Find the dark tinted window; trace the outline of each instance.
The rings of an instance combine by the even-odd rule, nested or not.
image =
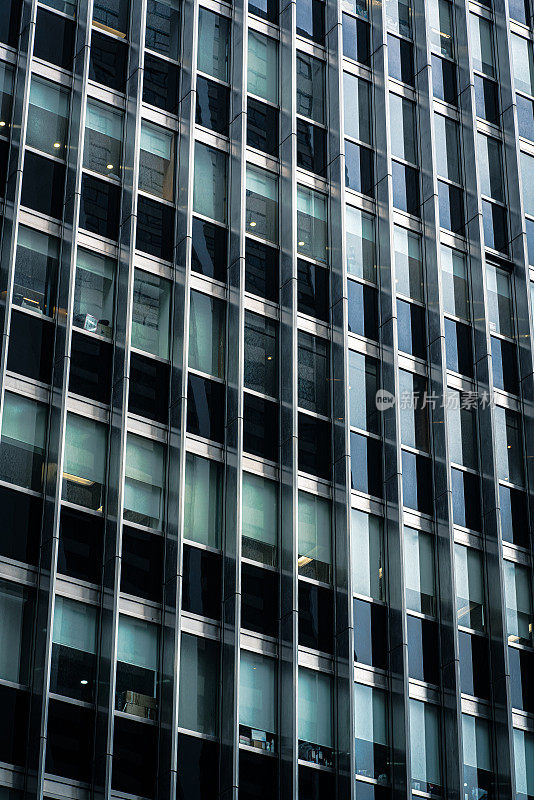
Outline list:
[[[277,403],[245,393],[244,397],[243,426],[243,446],[245,451],[272,461],[278,461],[278,415],[279,411]]]
[[[438,181],[439,218],[440,226],[455,233],[462,235],[464,230],[463,192],[460,188]]]
[[[297,0],[296,5],[296,18],[297,34],[310,39],[318,44],[323,45],[325,36],[325,4],[320,0]]]
[[[182,606],[184,610],[213,619],[220,619],[221,613],[221,556],[217,554],[184,544],[183,557],[183,575]]]
[[[138,196],[138,205],[136,235],[136,249],[168,261],[173,261],[174,253],[174,209],[168,206],[153,200],[140,196]]]
[[[250,293],[278,303],[279,295],[279,253],[276,249],[247,238],[246,242],[245,263],[245,290]]]
[[[390,34],[389,33],[387,38],[388,56],[388,66],[389,76],[412,86],[414,85],[413,46],[411,43]]]
[[[20,24],[22,4],[22,0],[0,0],[0,42],[7,44],[13,47],[17,47]]]
[[[481,118],[495,124],[499,123],[499,104],[497,84],[492,80],[478,75],[474,75],[475,101],[476,115]],[[518,95],[516,97],[518,105],[518,121],[521,128],[521,107],[520,102],[523,98]]]
[[[297,119],[297,166],[320,175],[324,175],[326,168],[326,130],[300,119]]]
[[[144,61],[143,94],[143,101],[171,113],[176,113],[179,100],[179,68],[175,65],[146,53]]]
[[[50,322],[13,310],[11,320],[7,368],[11,371],[45,383],[51,382],[54,347],[54,324]]]
[[[422,359],[426,358],[425,312],[423,308],[398,299],[397,304],[397,316],[398,346],[400,350]]]
[[[197,80],[196,109],[196,124],[203,126],[223,135],[228,135],[229,115],[229,88],[221,84],[198,75]]]
[[[348,331],[376,341],[378,340],[378,294],[375,288],[350,280],[347,282],[348,294]]]
[[[94,712],[89,709],[52,699],[49,701],[46,758],[46,772],[80,781],[86,782],[90,780],[93,757],[93,742]]]
[[[122,538],[121,569],[121,591],[133,595],[157,602],[161,602],[162,596],[163,574],[163,537],[124,526]]]
[[[26,692],[2,685],[0,685],[0,702],[2,709],[2,725],[0,725],[0,760],[20,766],[25,764],[27,753],[27,737],[29,720],[30,694]]]
[[[277,796],[277,771],[278,760],[240,750],[239,757],[239,800],[271,800]]]
[[[435,684],[439,684],[439,649],[437,625],[434,621],[418,618],[408,615],[407,620],[408,656],[409,674],[410,678]]]
[[[392,161],[393,206],[396,208],[416,216],[420,216],[419,181],[419,171],[412,167]]]
[[[219,770],[213,767],[219,762],[219,748],[218,743],[178,733],[178,777],[177,800],[211,800],[218,796],[218,782]]]
[[[461,692],[473,696],[489,700],[490,696],[489,670],[480,668],[482,664],[489,664],[489,658],[488,643],[487,638],[459,630],[458,634],[460,669]]]
[[[481,530],[480,487],[479,476],[456,469],[451,469],[453,520],[454,524],[476,530]]]
[[[345,182],[348,187],[371,197],[374,197],[374,182],[373,153],[370,149],[346,140],[345,143]]]
[[[129,401],[128,410],[132,413],[166,424],[168,420],[169,408],[169,364],[131,352],[130,361]]]
[[[513,707],[530,713],[534,712],[534,686],[532,680],[532,676],[534,673],[534,655],[532,652],[509,647],[508,653],[510,673],[511,695],[511,702]]]
[[[65,165],[29,151],[25,151],[21,200],[21,204],[38,212],[61,220],[63,210],[63,202],[65,175]]]
[[[278,573],[248,564],[242,563],[242,582],[241,590],[242,594],[241,621],[242,628],[255,631],[262,634],[274,637],[278,635],[279,601],[279,578]]]
[[[157,727],[150,726],[127,719],[115,717],[113,762],[112,775],[112,787],[120,791],[151,798],[155,796],[157,759]]]
[[[455,64],[447,60],[442,59],[435,55],[432,55],[432,72],[433,94],[436,98],[443,100],[445,102],[456,106],[457,102],[457,91],[456,68]]]
[[[471,327],[465,324],[445,318],[444,322],[446,353],[446,363],[447,369],[469,377],[473,377],[473,363],[472,344]]]
[[[350,437],[351,459],[351,488],[374,496],[381,497],[383,492],[382,483],[382,449],[380,440],[369,437],[356,433],[351,433]]]
[[[322,267],[303,260],[299,259],[297,264],[298,270],[298,311],[326,322],[329,320],[329,277],[328,270]]]
[[[0,536],[0,554],[7,558],[37,566],[39,551],[42,511],[42,499],[0,486],[0,506],[2,510],[2,536]]]
[[[83,580],[93,583],[100,584],[102,576],[103,550],[103,534],[104,524],[102,518],[70,509],[63,506],[61,510],[58,561],[58,572],[76,579]]]
[[[518,94],[516,96],[516,104],[517,110],[519,135],[534,142],[534,106],[533,101]]]
[[[73,330],[72,337],[72,346],[70,366],[69,387],[70,392],[88,397],[99,402],[106,404],[110,403],[113,349],[111,343],[101,341],[77,332]]]
[[[37,12],[33,55],[64,69],[71,71],[73,67],[75,32],[75,24],[72,20],[38,7]]]
[[[82,178],[82,188],[79,223],[81,228],[110,239],[117,240],[119,231],[120,197],[120,186],[84,174]]]
[[[90,59],[89,78],[93,80],[115,90],[124,91],[127,77],[128,47],[127,43],[93,30],[91,38]]]
[[[279,129],[278,125],[279,113],[277,108],[248,97],[247,104],[247,145],[273,156],[278,156],[279,136]]]
[[[491,348],[493,379],[493,385],[498,388],[516,395],[519,394],[519,380],[516,348],[515,344],[495,337],[491,337]]]
[[[346,57],[364,64],[368,62],[370,58],[370,28],[369,23],[361,19],[358,19],[343,13],[342,18],[343,48],[343,55]]]
[[[485,246],[503,253],[508,253],[508,233],[506,211],[504,207],[497,205],[486,200],[482,200],[482,204],[484,235],[484,242]]]
[[[529,536],[528,513],[526,494],[518,490],[503,485],[499,485],[499,499],[502,537],[504,541],[510,542],[518,546],[529,547]]]
[[[224,439],[225,401],[225,385],[194,374],[190,374],[188,378],[187,431],[191,433],[222,443]]]
[[[299,470],[315,475],[320,478],[331,479],[331,428],[330,423],[299,412],[298,419],[298,466]]]
[[[333,653],[334,610],[332,590],[325,587],[321,587],[299,580],[298,632],[299,645],[329,653]]]
[[[192,270],[222,282],[226,282],[227,262],[227,230],[223,228],[193,217],[192,226]]]
[[[387,669],[388,653],[387,608],[361,600],[355,599],[353,604],[354,614],[354,639],[355,645],[354,660],[363,663],[383,669]]]
[[[432,477],[431,462],[428,458],[405,451],[402,451],[402,460],[403,503],[406,507],[414,509],[427,514],[432,514],[433,510],[432,493]]]

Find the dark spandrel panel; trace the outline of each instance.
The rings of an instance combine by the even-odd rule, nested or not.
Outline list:
[[[28,447],[4,436],[0,449],[0,479],[13,484],[40,492],[42,488],[44,469],[44,456],[41,450],[34,451],[32,447]]]
[[[121,568],[121,591],[128,594],[135,595],[156,602],[161,602],[163,581],[163,549],[164,541],[163,537],[151,534],[128,527],[124,527],[122,539]]]
[[[518,119],[518,127],[520,136],[534,142],[534,104],[532,100],[517,94],[516,97],[516,103]]]
[[[193,374],[189,374],[188,381],[187,432],[222,443],[224,439],[225,402],[225,385]]]
[[[356,781],[356,800],[391,800],[392,795],[390,788],[361,781]]]
[[[478,75],[474,75],[475,101],[476,116],[495,124],[499,124],[499,100],[497,83],[490,79]],[[516,100],[518,108],[518,121],[521,135],[521,125],[522,109],[521,102],[523,99],[520,95],[516,95]]]
[[[98,235],[114,240],[118,240],[120,211],[120,187],[113,183],[107,182],[85,174],[82,178],[82,187],[79,220],[80,227]]]
[[[128,46],[126,42],[105,35],[94,30],[91,37],[89,78],[94,81],[117,91],[124,91],[127,77]]]
[[[77,332],[73,330],[69,382],[69,391],[75,394],[81,395],[106,404],[110,403],[112,370],[112,361],[113,349],[111,343],[98,340]]]
[[[183,559],[183,573],[182,606],[184,610],[212,619],[221,619],[221,604],[222,570],[221,555],[184,544]]]
[[[298,469],[324,479],[330,479],[332,470],[331,457],[331,428],[330,423],[299,412],[298,419]]]
[[[335,774],[326,771],[322,771],[301,765],[298,765],[298,792],[299,800],[324,800],[324,798],[333,798],[335,795]]]
[[[487,700],[490,700],[490,692],[489,669],[482,669],[480,665],[489,664],[489,652],[488,641],[486,637],[472,634],[459,630],[458,635],[460,671],[461,692],[473,696]]]
[[[404,506],[431,515],[433,511],[432,474],[431,461],[429,458],[411,453],[412,452],[402,451],[402,467],[403,501]]]
[[[274,156],[278,156],[279,138],[279,111],[274,107],[248,97],[247,104],[247,144],[248,146]]]
[[[296,26],[297,34],[311,40],[320,45],[324,45],[325,41],[325,3],[320,0],[297,0],[296,5]]]
[[[223,228],[193,217],[192,226],[192,270],[211,278],[226,283],[227,277],[227,230]]]
[[[242,587],[241,628],[254,631],[269,636],[276,637],[278,633],[279,607],[279,577],[278,573],[248,564],[243,562],[241,575]]]
[[[441,227],[463,236],[465,222],[464,217],[463,192],[460,188],[438,181],[439,221]]]
[[[63,203],[65,176],[65,165],[26,150],[24,158],[24,166],[21,199],[21,205],[48,216],[61,219],[63,211]]]
[[[481,530],[480,480],[477,475],[452,468],[451,473],[452,504],[453,510],[453,523],[457,525],[479,531]]]
[[[354,636],[354,660],[366,664],[383,669],[387,669],[388,655],[387,607],[362,600],[353,600],[355,638]]]
[[[240,750],[239,757],[239,800],[272,800],[277,796],[278,776],[278,760],[273,758],[267,758],[262,755]]]
[[[171,113],[176,113],[179,101],[179,68],[175,65],[146,53],[144,61],[143,86],[143,101]]]
[[[472,335],[470,326],[466,324],[445,318],[444,322],[446,353],[446,363],[447,369],[459,373],[468,377],[473,377]]]
[[[279,9],[278,4],[278,0],[249,0],[248,7],[249,13],[275,23],[278,23],[278,13]]]
[[[58,557],[58,572],[76,579],[87,581],[99,585],[102,578],[103,550],[103,532],[104,524],[102,518],[94,516],[70,509],[62,506],[61,512]]]
[[[418,169],[393,161],[392,162],[393,203],[394,207],[415,216],[420,216],[419,175]]]
[[[279,302],[279,250],[247,238],[245,254],[245,291],[275,302]]]
[[[392,35],[388,34],[387,40],[388,54],[388,68],[389,76],[411,86],[414,86],[414,69],[413,46],[410,42]]]
[[[116,33],[128,33],[128,25],[130,4],[129,0],[94,0],[93,9],[93,21],[100,24]]]
[[[229,117],[229,110],[230,106],[229,97],[230,91],[228,87],[199,75],[197,79],[196,110],[196,124],[207,128],[223,135],[228,135]]]
[[[334,614],[332,590],[325,587],[321,587],[299,580],[299,587],[298,626],[299,645],[328,653],[333,653]]]
[[[298,311],[316,318],[323,321],[328,322],[329,318],[329,274],[327,269],[303,260],[299,258],[297,267],[298,269]]]
[[[47,747],[46,752],[46,772],[52,774],[84,782],[90,782],[93,755],[94,717],[93,710],[57,700],[51,699],[49,703]]]
[[[71,71],[73,67],[75,32],[75,20],[69,19],[42,8],[38,8],[37,12],[33,55],[38,58],[51,63],[66,70]]]
[[[153,200],[139,196],[136,233],[136,248],[139,250],[167,261],[172,261],[174,254],[174,219],[175,213],[173,208]]]
[[[142,356],[136,353],[131,353],[130,362],[129,400],[128,410],[132,413],[166,424],[168,420],[169,410],[169,376],[170,368],[169,364],[158,361],[154,359]]]
[[[484,241],[485,247],[493,249],[505,254],[508,254],[508,231],[506,210],[503,206],[497,205],[486,200],[482,200],[482,205],[484,236]]]
[[[54,324],[48,320],[40,319],[18,311],[13,310],[12,314],[7,365],[8,370],[45,383],[51,383],[53,355],[54,351]]]
[[[510,673],[511,699],[512,707],[531,713],[534,713],[534,686],[532,680],[534,673],[534,653],[527,650],[520,650],[513,647],[508,647],[508,654]]]
[[[348,292],[348,328],[349,332],[377,341],[378,341],[378,293],[376,289],[365,285],[355,281],[350,280],[347,282]]]
[[[370,59],[370,26],[368,22],[354,17],[344,13],[342,17],[343,51],[343,56],[366,65]]]
[[[52,649],[50,684],[50,691],[56,694],[91,703],[93,699],[95,686],[96,664],[96,658],[94,654],[60,644],[54,643]]]
[[[22,5],[22,0],[0,0],[0,42],[16,48],[18,44],[18,38],[20,26]]]
[[[0,555],[10,559],[30,564],[35,566],[38,562],[42,514],[42,500],[38,498],[4,487],[0,487],[0,507],[2,511],[2,534],[0,538]]]
[[[381,498],[383,491],[382,470],[382,446],[379,440],[356,433],[350,433],[351,464],[351,489]]]
[[[5,139],[0,139],[0,197],[4,197],[7,178],[9,151],[9,142]]]
[[[515,395],[519,394],[519,378],[516,345],[510,342],[491,337],[491,348],[493,379],[493,385],[498,388]]]
[[[397,318],[398,346],[400,350],[422,359],[426,359],[426,336],[425,313],[424,308],[415,305],[402,300],[397,300]]]
[[[354,190],[370,197],[374,197],[374,175],[373,160],[374,156],[373,151],[367,148],[346,140],[345,145],[345,180],[346,186]]]
[[[0,702],[2,710],[2,723],[0,727],[0,760],[18,766],[23,766],[26,760],[27,750],[27,737],[29,718],[30,697],[29,692],[19,690],[0,684]]]
[[[213,766],[219,764],[219,747],[218,743],[178,733],[178,775],[177,800],[212,800],[218,796],[218,782],[219,770]]]
[[[414,679],[437,685],[440,683],[440,671],[438,629],[436,621],[418,618],[407,615],[408,656],[409,676]]]
[[[279,408],[276,402],[266,400],[249,394],[245,392],[244,396],[243,429],[243,447],[245,451],[272,461],[278,461],[279,454],[278,450],[279,434]]]
[[[432,72],[433,94],[437,99],[440,99],[449,104],[457,106],[457,90],[456,67],[454,63],[432,54]]]
[[[499,498],[501,525],[501,531],[503,540],[525,548],[529,548],[529,534],[528,511],[526,493],[503,485],[499,485]]]
[[[297,119],[297,166],[301,168],[315,173],[322,176],[325,174],[326,166],[326,130],[300,119]]]
[[[112,777],[112,787],[116,790],[149,798],[154,798],[156,789],[157,753],[157,739],[158,731],[157,727],[126,719],[115,717]]]

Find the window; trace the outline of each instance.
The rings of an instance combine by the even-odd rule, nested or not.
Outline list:
[[[159,639],[157,625],[122,614],[119,617],[116,674],[116,709],[125,713],[150,719],[157,719],[157,691]]]
[[[328,259],[327,252],[327,203],[325,195],[298,185],[297,190],[297,250],[299,254],[326,263]]]
[[[431,47],[442,55],[452,59],[454,57],[453,46],[454,39],[452,13],[452,3],[447,0],[433,0],[429,5],[430,27],[430,35]]]
[[[515,766],[515,788],[517,800],[528,800],[528,798],[534,796],[534,735],[530,732],[514,729],[513,734],[513,743]]]
[[[331,679],[328,675],[299,667],[298,674],[298,721],[299,759],[327,766],[332,766],[333,729],[332,710],[332,684]]]
[[[496,139],[477,133],[477,163],[479,175],[480,190],[482,194],[490,198],[499,202],[504,202],[504,190],[502,168],[501,143]]]
[[[330,403],[329,368],[328,359],[328,345],[327,341],[303,332],[299,332],[298,339],[298,402],[299,406],[313,412],[328,416]]]
[[[329,583],[331,579],[332,561],[332,537],[331,504],[328,500],[299,490],[298,497],[298,575]]]
[[[174,242],[174,231],[175,217],[174,210],[171,206],[138,194],[136,236],[136,248],[157,258],[172,262],[175,257]]]
[[[139,173],[139,189],[147,192],[169,201],[173,201],[174,185],[174,135],[162,128],[143,121],[141,125]]]
[[[461,253],[441,244],[440,249],[440,260],[443,304],[445,313],[467,320],[470,318],[469,299],[469,292],[467,276],[467,265],[465,256]]]
[[[54,608],[50,691],[59,694],[88,702],[93,700],[96,661],[97,633],[97,608],[65,597],[56,596]]]
[[[406,605],[408,610],[429,615],[436,615],[436,587],[434,561],[434,541],[431,534],[405,526],[404,527],[404,556]]]
[[[363,64],[368,64],[370,57],[370,26],[367,20],[367,11],[365,11],[365,19],[358,17],[354,17],[343,12],[342,17],[343,51],[344,57],[357,61]],[[354,13],[360,12],[353,12],[353,6],[350,11]],[[362,2],[357,5],[363,6]]]
[[[29,673],[33,619],[33,604],[29,590],[21,585],[2,580],[0,582],[0,679],[16,683],[26,684],[29,680]]]
[[[410,42],[388,33],[387,41],[388,57],[388,74],[392,78],[408,85],[414,86],[414,67],[413,44]]]
[[[279,254],[276,249],[247,237],[245,245],[245,291],[278,303],[279,291]]]
[[[240,662],[239,715],[239,741],[244,744],[272,752],[276,751],[276,741],[277,723],[276,719],[277,699],[277,686],[276,663],[274,659],[241,649]]]
[[[278,486],[276,482],[248,472],[243,472],[242,481],[242,556],[271,566],[276,566],[278,547],[278,521],[279,517],[278,498]]]
[[[200,143],[196,141],[195,146],[194,181],[193,211],[222,223],[226,222],[227,209],[226,204],[227,191],[226,189],[227,157],[225,153]]]
[[[191,291],[189,337],[189,367],[219,378],[224,378],[225,358],[225,302],[196,291]]]
[[[200,6],[199,12],[198,31],[198,58],[197,63],[198,69],[213,77],[224,81],[228,81],[229,38],[230,22],[231,21]]]
[[[219,642],[185,633],[181,633],[179,712],[178,719],[179,727],[211,736],[217,736],[219,677]]]
[[[67,138],[68,122],[69,93],[55,84],[40,79],[32,75],[30,90],[26,139],[26,144],[43,152],[64,159]]]
[[[128,28],[129,10],[129,0],[95,0],[93,8],[93,24],[119,36],[124,36],[127,32]]]
[[[435,146],[437,157],[437,171],[439,176],[459,184],[461,180],[460,165],[460,153],[457,122],[439,114],[434,114]]]
[[[63,499],[94,509],[102,510],[104,499],[104,489],[106,477],[107,431],[105,425],[94,420],[69,413],[67,417],[65,440],[65,450],[63,470]]]
[[[246,388],[274,397],[278,397],[278,359],[277,324],[268,318],[249,312],[245,312],[244,351],[244,384]]]
[[[97,333],[111,339],[113,330],[114,295],[115,262],[111,259],[79,247],[77,251],[76,274],[73,319],[75,325],[88,331]]]
[[[112,176],[118,178],[121,172],[122,135],[123,118],[122,113],[95,101],[88,99],[87,104],[85,124],[84,153],[83,166],[100,174]]]
[[[370,197],[374,197],[375,191],[374,182],[374,161],[373,152],[368,148],[350,141],[346,139],[345,144],[345,183],[347,187]]]
[[[419,174],[417,169],[392,160],[393,204],[395,208],[415,216],[420,216],[419,183]]]
[[[495,446],[498,478],[522,486],[524,481],[522,437],[519,414],[496,405],[495,410]]]
[[[13,303],[23,308],[27,308],[47,316],[54,316],[56,305],[56,296],[57,276],[59,257],[59,240],[53,237],[30,228],[20,225],[18,229],[18,233],[13,290]]]
[[[376,283],[376,258],[374,218],[354,207],[346,205],[346,237],[347,271],[352,276]]]
[[[411,2],[404,0],[387,0],[386,7],[386,17],[388,30],[410,38],[412,33],[411,29],[412,13]]]
[[[279,145],[279,113],[277,108],[249,97],[247,101],[247,146],[260,150],[265,153],[277,157]],[[297,120],[297,128],[299,129],[301,120]],[[297,141],[299,144],[299,134],[297,130]],[[304,165],[297,160],[299,166]],[[296,153],[298,158],[299,149]]]
[[[529,568],[504,560],[503,564],[508,642],[526,645],[532,645],[532,602],[529,573]]]
[[[147,4],[145,46],[150,49],[170,58],[177,60],[179,56],[180,7],[178,0],[148,0]]]
[[[522,185],[523,206],[525,214],[534,215],[534,188],[533,184],[534,178],[534,158],[526,153],[520,152],[520,161]]]
[[[124,494],[124,519],[158,529],[162,527],[165,484],[165,449],[163,444],[132,434],[128,432],[126,447],[126,464]]]
[[[492,30],[491,22],[472,13],[469,15],[470,31],[470,46],[473,68],[489,77],[495,77],[494,52]]]
[[[0,62],[0,128],[2,128],[2,135],[7,135],[11,121],[12,106],[13,102],[14,80],[14,71],[13,67],[4,62]]]
[[[356,509],[351,509],[350,529],[351,539],[352,583],[354,592],[381,601],[385,601],[385,569],[383,531],[383,519]]]
[[[266,239],[274,243],[278,242],[278,179],[276,175],[247,164],[246,177],[246,228],[247,232]]]
[[[490,726],[487,720],[479,717],[475,717],[462,713],[462,730],[464,775],[463,773],[465,793],[472,797],[482,797],[491,795],[493,782],[492,768]]]
[[[186,458],[184,511],[184,538],[216,548],[220,547],[223,519],[223,503],[222,466],[219,462],[206,459],[191,453],[187,453]]]
[[[191,266],[192,270],[224,283],[226,282],[227,259],[227,231],[223,228],[193,217],[192,226],[192,261]]]
[[[380,430],[380,419],[377,407],[376,395],[379,388],[379,362],[372,358],[361,353],[349,350],[349,417],[351,426],[359,429],[378,434]]]
[[[45,405],[20,395],[5,392],[0,447],[0,474],[2,479],[23,487],[40,491],[42,486],[46,441],[47,409]]]
[[[170,312],[170,283],[166,280],[155,275],[136,269],[134,280],[131,342],[132,346],[166,360],[169,356]]]
[[[298,35],[307,38],[320,45],[324,45],[325,35],[325,4],[320,0],[297,0],[296,5],[296,31]]]
[[[399,369],[400,413],[400,432],[402,445],[429,452],[429,432],[428,407],[425,401],[427,390],[426,379],[419,375]]]
[[[531,41],[512,33],[510,37],[511,41],[511,51],[513,66],[514,83],[516,91],[522,91],[530,95],[534,95],[534,62]]]
[[[176,114],[179,102],[179,83],[180,73],[178,65],[172,63],[153,56],[149,52],[145,52],[143,75],[143,101],[171,113]]]
[[[345,135],[370,145],[372,141],[371,94],[371,86],[368,82],[344,71],[343,76],[344,120],[344,129]]]
[[[391,147],[392,156],[402,159],[411,163],[417,163],[415,110],[414,104],[398,95],[390,93],[389,98],[390,117]]]
[[[512,303],[510,273],[489,263],[486,266],[487,288],[487,312],[489,323],[490,332],[499,334],[510,337],[514,336],[513,312]]]
[[[297,114],[307,117],[320,124],[324,124],[325,113],[324,104],[325,82],[325,62],[297,51],[297,74],[296,78],[297,88]]]
[[[440,740],[439,710],[432,705],[413,699],[409,699],[411,766],[411,781],[412,789],[432,793],[441,794]]]
[[[228,135],[229,117],[229,88],[226,86],[198,75],[196,89],[196,124],[200,125],[226,136]]]
[[[395,273],[396,293],[424,302],[423,267],[421,249],[421,237],[417,234],[395,225],[394,229]]]
[[[454,552],[455,558],[456,602],[458,625],[484,632],[486,623],[485,617],[484,578],[482,556],[479,551],[456,544]]]
[[[389,783],[389,765],[387,702],[387,696],[385,692],[373,687],[355,683],[354,688],[355,758],[356,775],[377,779],[380,785]]]
[[[460,391],[448,388],[447,394],[448,440],[450,461],[475,470],[478,464],[477,455],[476,414],[475,409],[467,406],[465,397]]]
[[[249,93],[253,94],[273,104],[278,104],[278,47],[276,41],[250,29],[248,35],[247,89]]]

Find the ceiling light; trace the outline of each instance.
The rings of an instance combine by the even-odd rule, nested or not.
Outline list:
[[[113,169],[113,164],[110,163],[106,165],[106,168],[109,170]]]
[[[6,122],[2,120],[0,120],[0,127],[4,127],[6,124]]]
[[[256,222],[255,221],[251,221],[250,223],[250,227],[254,227],[256,226]]]
[[[56,149],[59,149],[61,147],[61,143],[59,142],[55,142],[53,146],[55,150]]]
[[[301,247],[305,245],[305,242],[303,241],[299,241],[298,244],[299,247]]]
[[[81,685],[87,685],[88,683],[88,681],[84,679],[80,681]]]

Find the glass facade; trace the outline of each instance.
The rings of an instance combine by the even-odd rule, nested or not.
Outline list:
[[[534,488],[534,0],[229,0],[0,0],[0,699],[0,800],[513,800],[534,800],[534,600],[531,496]]]

